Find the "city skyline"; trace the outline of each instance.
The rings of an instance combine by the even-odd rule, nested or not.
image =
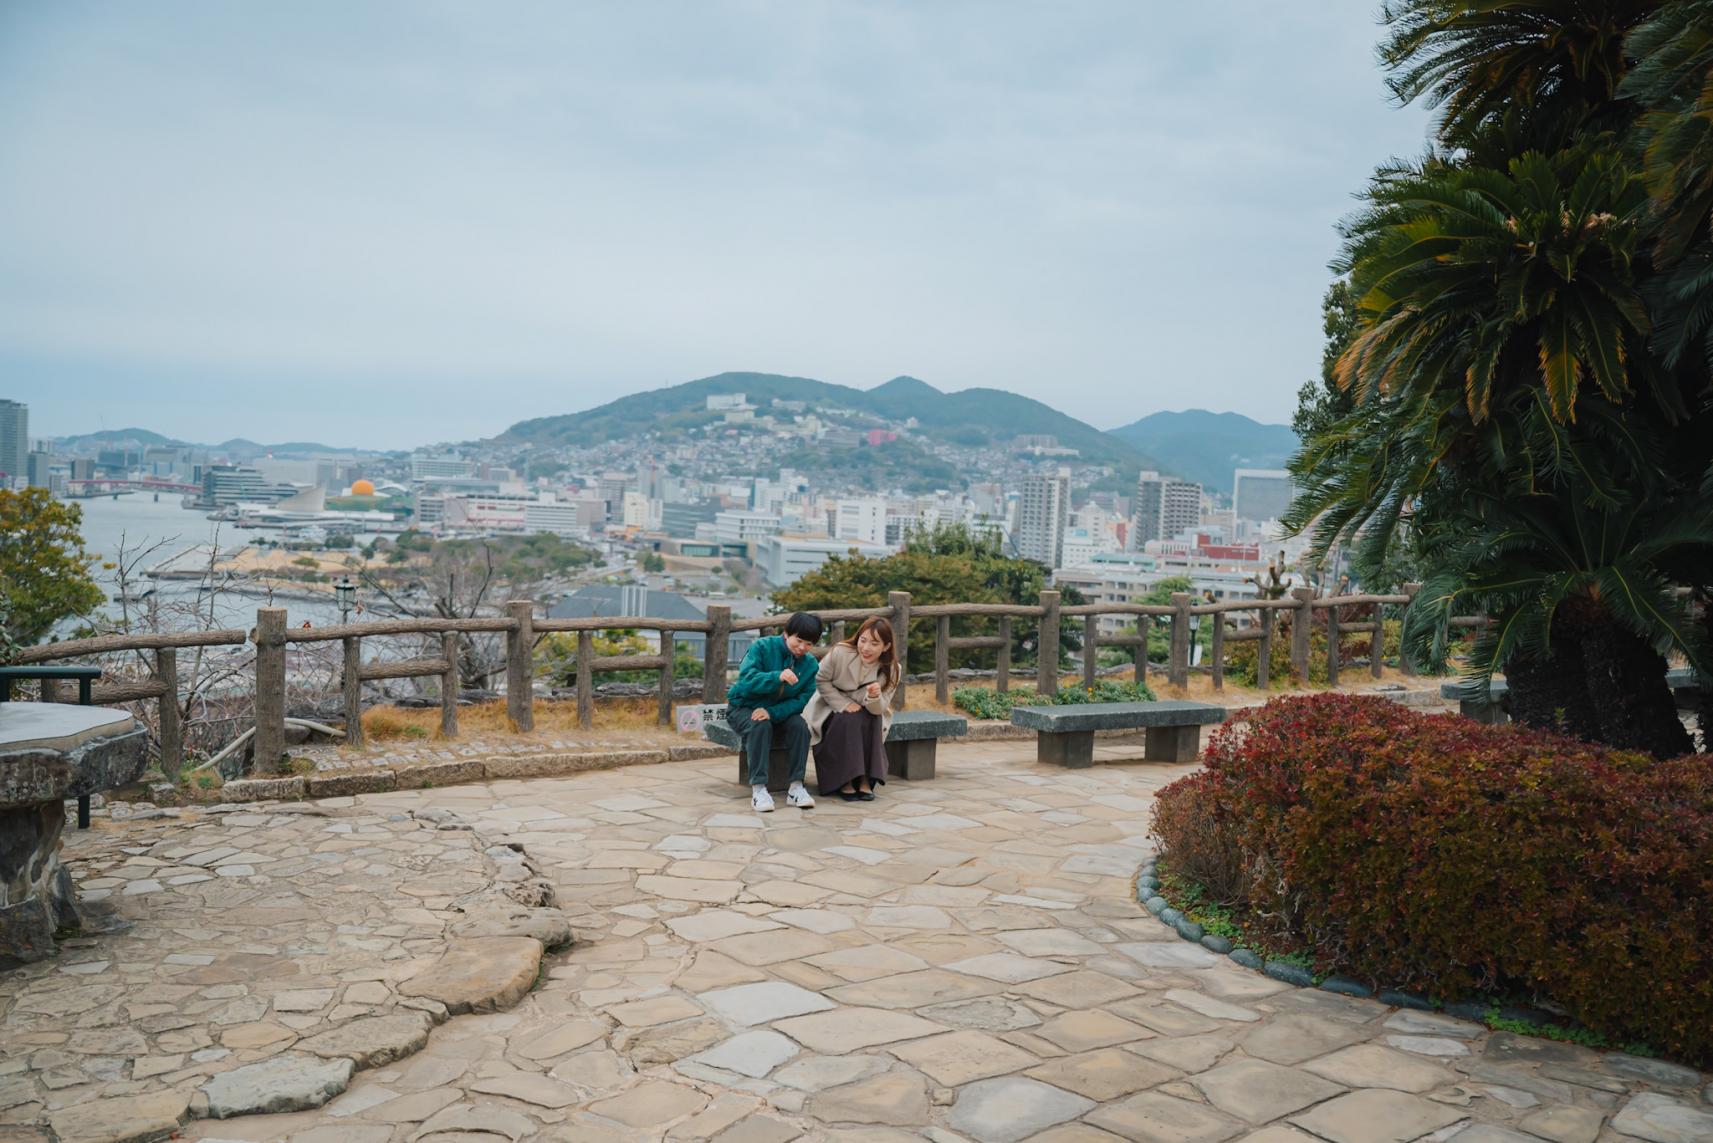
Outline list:
[[[1378,35],[1369,4],[1346,0],[1304,11],[1251,2],[1214,17],[1097,3],[1046,19],[1029,6],[689,7],[670,10],[524,7],[505,22],[461,6],[249,8],[10,5],[0,15],[0,373],[29,391],[41,435],[141,425],[187,439],[217,439],[264,421],[278,439],[362,440],[383,447],[490,436],[522,416],[560,414],[726,367],[794,373],[864,388],[908,372],[950,391],[987,385],[1047,400],[1102,429],[1119,393],[1132,416],[1191,405],[1284,421],[1297,386],[1319,372],[1320,304],[1341,218],[1380,154],[1420,151],[1428,116],[1390,106],[1371,52]]]

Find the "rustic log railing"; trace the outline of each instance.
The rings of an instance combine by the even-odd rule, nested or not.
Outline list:
[[[362,746],[362,683],[389,679],[432,678],[439,680],[442,737],[456,738],[461,636],[485,634],[504,636],[507,710],[510,722],[519,733],[533,730],[534,644],[544,634],[573,634],[577,640],[574,683],[579,726],[592,725],[595,675],[615,671],[657,672],[659,724],[671,725],[676,635],[691,632],[705,637],[701,700],[710,704],[725,700],[732,634],[783,630],[784,614],[734,620],[728,605],[711,605],[703,621],[616,616],[562,619],[536,618],[532,600],[508,601],[502,615],[472,618],[410,618],[290,629],[285,608],[260,608],[254,631],[225,630],[137,636],[117,635],[29,647],[16,658],[21,663],[81,658],[119,651],[154,651],[154,669],[148,678],[96,686],[95,702],[159,701],[163,773],[177,775],[183,755],[175,655],[178,648],[254,644],[254,754],[259,772],[274,772],[285,752],[287,650],[292,646],[339,641],[343,648],[341,683],[347,744]],[[1148,677],[1148,628],[1156,623],[1169,625],[1167,682],[1183,687],[1193,671],[1206,671],[1216,691],[1224,687],[1228,644],[1258,642],[1257,686],[1268,688],[1279,613],[1290,616],[1291,660],[1297,677],[1308,678],[1312,630],[1326,633],[1328,684],[1336,687],[1346,667],[1341,640],[1350,635],[1370,636],[1369,669],[1378,678],[1383,667],[1385,607],[1408,610],[1418,585],[1409,585],[1402,594],[1318,597],[1312,589],[1295,589],[1287,598],[1200,603],[1187,593],[1173,594],[1170,604],[1098,603],[1064,606],[1057,590],[1042,591],[1039,604],[950,603],[913,605],[909,592],[891,592],[886,606],[817,611],[833,636],[817,653],[844,637],[850,626],[874,615],[890,620],[900,647],[907,647],[912,622],[934,624],[932,675],[937,703],[950,701],[953,652],[993,652],[997,690],[1010,689],[1018,624],[1034,625],[1035,689],[1050,696],[1059,689],[1061,628],[1068,620],[1082,629],[1082,683],[1094,686],[1102,647],[1130,650],[1137,682]],[[651,630],[660,641],[654,654],[600,656],[593,652],[597,632]],[[404,659],[364,661],[365,639],[438,638],[437,652]],[[1192,663],[1202,616],[1212,617],[1205,663]],[[1135,619],[1135,633],[1101,633],[1100,621],[1108,617]],[[994,634],[958,633],[956,622],[994,620]],[[1228,620],[1242,612],[1254,615],[1252,626],[1227,628]],[[900,710],[908,705],[908,683],[901,682],[894,704]],[[1458,627],[1477,626],[1485,621],[1474,617],[1452,621]],[[1358,607],[1370,613],[1357,619],[1347,613]],[[1407,657],[1399,657],[1402,670],[1414,673]]]

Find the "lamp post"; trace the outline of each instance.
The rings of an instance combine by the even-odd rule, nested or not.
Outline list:
[[[334,588],[336,600],[341,616],[341,624],[348,623],[350,614],[354,604],[356,589],[356,585],[351,582],[347,575],[335,583]]]

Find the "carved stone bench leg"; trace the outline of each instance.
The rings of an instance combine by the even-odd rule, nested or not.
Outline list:
[[[1154,726],[1145,728],[1145,759],[1149,761],[1192,762],[1198,758],[1200,743],[1200,725],[1185,726]]]
[[[787,752],[783,747],[772,749],[769,756],[768,789],[772,792],[781,793],[787,790],[789,783],[789,760]],[[738,755],[737,772],[737,781],[747,787],[749,783],[749,778],[747,754],[741,748]]]
[[[922,781],[935,779],[936,773],[936,752],[937,740],[932,738],[886,743],[889,776],[909,781]]]
[[[1038,746],[1037,758],[1039,763],[1070,768],[1087,768],[1093,765],[1093,751],[1094,733],[1090,731],[1060,733],[1038,732],[1037,740]]]

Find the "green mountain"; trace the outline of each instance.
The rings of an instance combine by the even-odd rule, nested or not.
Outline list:
[[[91,444],[109,443],[115,447],[134,446],[179,446],[183,443],[153,431],[139,428],[124,428],[55,439],[60,443],[74,447],[80,447]]]
[[[1206,488],[1230,495],[1235,468],[1282,469],[1300,445],[1290,426],[1261,423],[1240,414],[1193,409],[1180,412],[1159,412],[1110,432],[1155,459],[1160,471],[1201,483]]]
[[[537,418],[515,424],[497,439],[503,443],[524,443],[551,446],[581,446],[654,432],[668,434],[718,421],[722,416],[705,408],[708,396],[742,393],[764,413],[772,400],[799,401],[823,415],[846,409],[858,425],[864,420],[899,422],[914,416],[924,437],[977,448],[1023,435],[1052,435],[1064,447],[1078,449],[1083,458],[1133,469],[1147,462],[1131,445],[1031,398],[983,387],[948,394],[914,377],[899,377],[867,391],[805,378],[751,372],[729,372],[661,389],[628,396],[584,412]]]

